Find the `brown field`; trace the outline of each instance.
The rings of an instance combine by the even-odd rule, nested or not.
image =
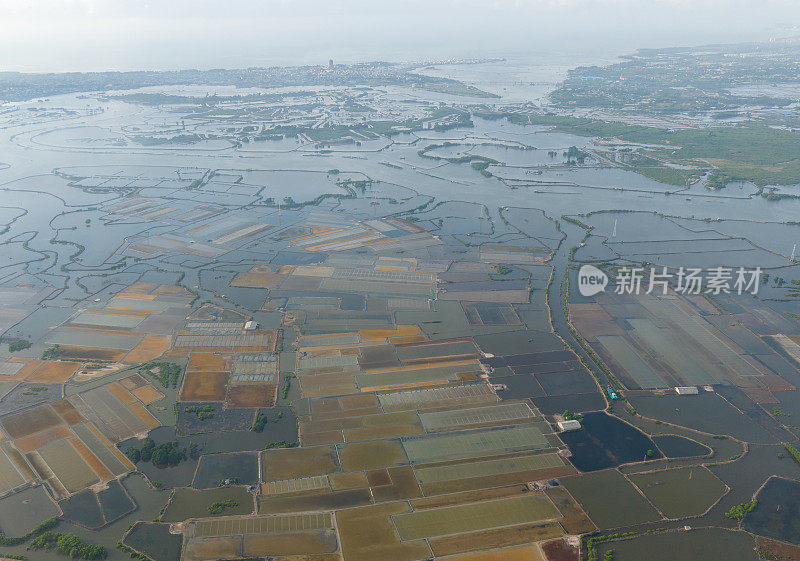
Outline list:
[[[61,399],[50,403],[50,405],[64,420],[67,423],[71,426],[85,422],[85,419],[71,403],[65,399]]]
[[[384,329],[364,330],[358,331],[362,341],[375,340],[397,337],[414,337],[422,335],[421,331],[417,325],[399,325],[394,329]]]
[[[543,524],[532,524],[487,530],[438,538],[432,538],[428,541],[436,557],[470,552],[483,551],[488,549],[528,544],[539,541],[561,537],[565,534],[557,523],[547,523]]]
[[[374,487],[379,486],[389,485],[392,481],[390,476],[388,470],[384,468],[384,469],[373,470],[366,472],[367,480],[370,486]]]
[[[574,500],[564,487],[556,487],[545,490],[545,493],[550,499],[563,516],[560,522],[568,534],[580,534],[595,530],[595,526],[585,513]]]
[[[384,504],[340,511],[335,514],[340,535],[342,552],[348,561],[414,561],[432,558],[431,550],[424,540],[418,540],[401,542],[392,522],[390,516],[409,512],[409,507],[404,503],[388,503]]]
[[[105,446],[110,449],[113,454],[129,469],[132,470],[136,469],[133,463],[113,444],[91,423],[86,423],[86,425]]]
[[[377,414],[381,413],[376,395],[372,394],[357,394],[341,397],[335,397],[315,399],[311,403],[311,408],[314,418],[318,420],[336,417],[358,416],[362,415]]]
[[[100,360],[117,362],[121,360],[128,351],[127,350],[99,348],[80,346],[61,345],[61,358],[66,359]]]
[[[397,372],[414,371],[427,368],[435,368],[451,366],[473,366],[476,370],[480,370],[480,366],[475,359],[451,360],[447,360],[437,361],[426,358],[412,364],[406,364],[399,366],[391,366],[387,367],[370,369],[365,372],[370,374],[379,373]]]
[[[558,539],[542,544],[542,550],[546,557],[547,561],[579,561],[578,553],[576,548],[573,548],[564,543],[564,539]]]
[[[164,398],[164,395],[149,384],[131,390],[131,393],[143,403],[146,405],[160,400]]]
[[[302,446],[313,446],[343,443],[344,439],[343,435],[341,431],[326,431],[322,432],[318,432],[309,434],[303,434],[301,431],[301,440]]]
[[[108,389],[122,404],[127,405],[136,401],[136,398],[126,389],[122,385],[117,382],[112,382],[106,386]]]
[[[120,378],[119,382],[123,387],[130,391],[135,389],[149,384],[146,379],[142,376],[138,374],[134,374],[121,379]]]
[[[345,351],[359,350],[357,348],[353,349],[341,349],[326,347],[324,347],[320,350],[309,351],[308,354],[309,356],[318,357],[330,357],[341,356],[347,354]]]
[[[545,561],[539,549],[536,545],[526,545],[480,552],[462,554],[449,558],[450,561]]]
[[[244,543],[243,554],[257,556],[295,554],[331,553],[337,551],[337,541],[335,531],[329,530],[310,532],[264,535],[257,534],[244,536]]]
[[[406,344],[423,342],[428,340],[424,334],[421,333],[417,335],[405,336],[389,337],[388,342],[395,345],[401,345]]]
[[[226,406],[230,408],[251,408],[270,407],[274,406],[277,396],[277,385],[273,384],[252,384],[248,385],[237,385],[229,387],[226,400]]]
[[[45,361],[26,381],[50,384],[63,383],[69,379],[82,364],[78,362],[56,361]]]
[[[440,495],[412,500],[410,502],[415,511],[464,504],[486,500],[505,498],[520,495],[527,491],[527,487],[521,485],[513,486],[503,487]]]
[[[273,288],[282,282],[286,277],[283,275],[273,273],[269,267],[256,265],[249,271],[245,273],[240,273],[230,282],[230,286],[238,287],[261,288]]]
[[[420,497],[422,494],[420,487],[414,475],[413,469],[409,466],[400,466],[402,467],[388,468],[388,483],[381,485],[375,485],[370,482],[372,486],[371,489],[373,498],[376,503],[379,502],[390,501]]]
[[[782,561],[800,560],[800,546],[785,543],[763,537],[756,537],[756,544],[762,559],[776,559]]]
[[[90,450],[85,445],[85,444],[76,437],[74,437],[69,440],[72,445],[77,451],[83,459],[97,475],[102,481],[107,481],[115,477]]]
[[[135,402],[128,405],[128,409],[134,414],[151,429],[161,426],[161,424],[142,404]]]
[[[304,397],[324,397],[357,392],[354,373],[332,373],[328,374],[306,375],[298,376]]]
[[[274,557],[274,561],[342,561],[342,556],[338,553],[325,553],[321,554],[312,554],[290,555],[283,555],[278,557]]]
[[[319,432],[323,432],[338,431],[362,428],[363,422],[361,418],[357,417],[339,417],[330,419],[305,421],[301,422],[300,427],[301,432],[305,435],[312,434]]]
[[[268,514],[291,513],[326,511],[332,511],[368,505],[372,502],[369,491],[365,489],[356,489],[318,494],[267,497],[260,499],[258,509],[259,513]]]
[[[194,538],[188,541],[182,558],[188,561],[206,561],[238,557],[238,552],[242,539],[240,535],[233,537],[220,537],[201,539]]]
[[[401,425],[414,424],[420,422],[416,414],[412,412],[393,412],[391,413],[387,413],[362,417],[362,422],[364,427],[374,427],[396,425]]]
[[[363,440],[367,440],[387,438],[393,438],[403,436],[422,434],[423,431],[421,425],[417,423],[418,424],[398,425],[384,426],[353,429],[344,431],[345,440],[349,442]]]
[[[168,335],[147,334],[142,341],[135,346],[125,357],[125,362],[137,362],[142,363],[151,361],[161,356],[169,348],[170,338]]]
[[[330,474],[339,470],[336,451],[333,446],[284,449],[278,449],[263,451],[261,457],[261,481],[276,481],[280,480]]]
[[[228,379],[228,373],[220,372],[190,372],[186,374],[181,391],[181,401],[224,401],[226,394],[226,386]]]
[[[117,293],[115,297],[147,300],[154,300],[156,296],[151,294],[149,294],[159,286],[155,283],[151,283],[143,281],[137,281],[126,288],[124,292]]]
[[[387,467],[408,463],[402,446],[399,441],[388,440],[386,441],[377,441],[349,444],[339,448],[343,471],[355,471]]]
[[[3,418],[2,423],[6,434],[12,439],[16,439],[33,434],[58,425],[62,424],[60,417],[48,406],[44,405],[19,413],[10,415]]]
[[[209,352],[192,352],[190,356],[187,371],[192,372],[223,372],[230,371],[231,367],[231,357]]]
[[[32,360],[16,358],[12,358],[9,362],[15,362],[24,363],[25,365],[16,375],[12,376],[3,377],[3,380],[23,380],[38,368],[43,362],[39,360]]]
[[[35,434],[18,439],[13,443],[22,453],[27,454],[48,444],[54,441],[74,436],[68,427],[62,424],[45,430]]]
[[[161,310],[155,309],[149,309],[129,308],[118,306],[108,305],[105,309],[112,313],[129,312],[145,312],[148,314],[152,314],[157,315],[162,313]]]
[[[556,478],[577,473],[571,465],[538,470],[506,473],[487,476],[447,481],[424,483],[425,494],[440,494],[483,489],[489,486],[502,485],[512,485],[516,483],[521,483],[533,480]]]
[[[331,487],[334,491],[339,490],[365,488],[369,486],[367,478],[363,472],[355,472],[351,473],[333,474],[329,477]]]

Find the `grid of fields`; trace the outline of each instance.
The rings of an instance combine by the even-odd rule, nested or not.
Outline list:
[[[451,387],[405,391],[390,393],[379,393],[379,399],[382,406],[388,410],[404,410],[422,408],[448,404],[459,405],[474,403],[491,403],[499,401],[497,395],[484,384],[470,384]]]
[[[517,451],[539,449],[548,447],[547,440],[539,429],[533,426],[521,426],[481,430],[465,433],[434,435],[408,438],[403,440],[403,446],[411,462],[416,463],[436,461],[469,457],[478,457]]]
[[[772,370],[781,360],[772,349],[736,323],[714,314],[702,314],[693,303],[679,295],[644,295],[613,298],[598,296],[593,304],[574,304],[571,312],[575,325],[606,363],[631,389],[657,389],[678,386],[732,384],[756,394],[762,393],[766,399],[772,388],[786,387],[782,374],[787,371],[783,368]]]
[[[229,536],[244,534],[285,533],[332,528],[332,513],[316,513],[314,514],[271,516],[256,516],[215,520],[199,521],[194,524],[194,537],[204,537]]]
[[[529,406],[524,403],[516,403],[482,407],[468,408],[457,410],[421,413],[420,419],[424,428],[428,431],[459,427],[463,426],[533,418],[534,415]]]
[[[269,348],[271,338],[268,333],[255,333],[253,334],[233,334],[227,335],[223,334],[193,335],[176,335],[173,344],[174,347],[182,348],[205,347],[260,347]]]

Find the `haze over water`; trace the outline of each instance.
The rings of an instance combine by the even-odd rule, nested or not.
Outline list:
[[[325,64],[329,58],[342,63],[381,60],[391,61],[510,56],[544,59],[566,57],[581,63],[583,59],[615,56],[638,48],[765,40],[797,35],[800,22],[800,4],[783,0],[754,1],[741,0],[611,0],[589,3],[585,0],[498,1],[489,4],[472,0],[431,3],[416,0],[378,3],[355,0],[327,3],[319,0],[258,2],[251,0],[153,3],[112,0],[87,0],[68,2],[43,1],[29,5],[12,0],[0,0],[0,70],[42,72],[199,68]]]

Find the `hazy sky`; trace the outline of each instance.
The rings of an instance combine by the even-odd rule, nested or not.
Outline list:
[[[800,0],[392,0],[149,0],[0,0],[0,70],[40,71],[117,70],[156,68],[200,68],[319,63],[332,57],[340,62],[494,56],[505,54],[614,54],[645,46],[668,46],[756,40],[800,35]]]

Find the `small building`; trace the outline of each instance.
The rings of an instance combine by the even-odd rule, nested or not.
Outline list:
[[[687,387],[675,387],[676,394],[681,395],[696,395],[700,392],[696,386],[689,386]]]
[[[581,429],[581,424],[578,420],[569,420],[559,421],[557,424],[559,428],[562,432],[577,430]]]
[[[249,331],[252,330],[257,330],[259,326],[258,327],[258,323],[252,320],[248,321],[244,324],[244,329]]]

